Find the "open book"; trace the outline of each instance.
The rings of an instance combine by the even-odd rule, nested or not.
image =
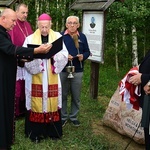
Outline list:
[[[62,36],[56,40],[50,44],[52,44],[52,46],[50,50],[47,54],[35,54],[34,57],[35,58],[48,59],[55,55],[57,53],[61,50],[62,50]],[[35,48],[40,46],[41,45],[32,44],[28,44],[26,45],[30,48]]]

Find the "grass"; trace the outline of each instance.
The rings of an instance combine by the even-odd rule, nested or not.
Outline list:
[[[82,90],[81,97],[81,106],[80,111],[78,117],[81,123],[81,127],[73,127],[71,123],[68,122],[64,128],[63,126],[63,136],[61,140],[57,141],[53,141],[49,139],[44,140],[40,143],[36,144],[31,142],[28,138],[25,138],[24,133],[24,118],[20,119],[16,121],[16,136],[14,145],[12,146],[12,150],[107,150],[112,149],[110,150],[115,150],[117,149],[115,144],[109,143],[108,139],[103,135],[98,133],[98,134],[94,133],[93,130],[93,124],[100,121],[102,119],[110,99],[117,87],[118,83],[123,76],[126,71],[123,71],[119,73],[117,73],[113,67],[108,67],[104,65],[100,65],[99,81],[98,86],[98,97],[96,100],[91,98],[89,95],[90,95],[89,91],[90,79],[90,62],[87,61],[85,66],[85,70],[83,80]]]

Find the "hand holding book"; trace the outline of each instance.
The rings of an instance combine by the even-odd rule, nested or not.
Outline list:
[[[57,53],[61,50],[62,50],[62,37],[59,38],[50,44],[52,44],[52,47],[50,47],[49,52],[48,50],[46,54],[41,54],[43,53],[39,54],[35,54],[34,57],[35,58],[48,59],[55,55]],[[32,48],[36,48],[40,46],[41,45],[31,44],[27,44],[28,47]]]

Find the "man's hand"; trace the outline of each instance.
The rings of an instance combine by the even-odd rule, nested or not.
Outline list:
[[[144,86],[144,90],[146,95],[150,94],[150,81]]]
[[[141,82],[141,76],[142,74],[141,73],[137,73],[137,74],[131,77],[130,76],[129,82],[135,85],[139,85]]]
[[[52,46],[52,44],[41,44],[43,45],[38,46],[40,47],[34,48],[34,54],[43,53],[45,54],[49,52]]]
[[[68,56],[68,60],[71,61],[72,61],[74,57],[73,56],[69,54]]]
[[[83,61],[83,54],[79,54],[75,56],[73,56],[69,54],[68,56],[68,60],[71,61],[75,58],[78,58],[80,60],[78,61]]]
[[[83,54],[78,54],[77,56],[80,62],[81,61],[83,60]]]

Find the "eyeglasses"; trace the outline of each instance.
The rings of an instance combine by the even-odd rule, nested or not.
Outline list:
[[[69,25],[77,25],[79,23],[75,22],[68,22]]]

